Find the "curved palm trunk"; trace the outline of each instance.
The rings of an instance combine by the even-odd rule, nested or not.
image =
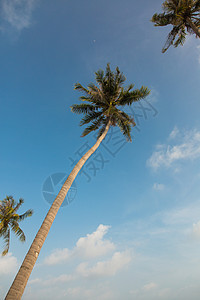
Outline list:
[[[106,127],[105,131],[99,138],[95,144],[79,161],[75,166],[65,182],[62,187],[58,195],[54,201],[45,218],[31,246],[17,274],[10,289],[7,294],[5,300],[20,300],[22,296],[28,280],[36,261],[42,247],[57,213],[65,198],[67,193],[71,186],[78,173],[89,158],[96,150],[99,146],[102,141],[105,137],[108,131],[110,126],[110,121]]]
[[[187,20],[187,22],[192,29],[199,38],[200,36],[200,30],[199,30],[197,26],[196,28],[196,25],[192,22],[190,18],[185,19]]]

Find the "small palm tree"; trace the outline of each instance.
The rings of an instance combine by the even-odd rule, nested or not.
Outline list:
[[[189,34],[194,34],[200,38],[200,0],[167,0],[162,4],[164,12],[160,14],[154,14],[151,20],[155,26],[161,26],[172,25],[173,27],[162,50],[163,54],[172,44],[175,48],[179,45],[183,45],[185,41],[186,37],[186,29]]]
[[[5,256],[8,252],[10,243],[10,230],[12,230],[15,234],[19,238],[21,242],[25,242],[25,235],[21,228],[19,226],[19,222],[24,220],[26,218],[32,216],[33,212],[33,211],[29,209],[25,213],[21,215],[17,214],[17,212],[20,207],[24,202],[24,200],[20,198],[18,203],[14,200],[12,196],[7,196],[4,200],[0,201],[0,237],[3,237],[5,244],[5,248],[1,255]]]
[[[135,125],[134,120],[122,110],[126,105],[130,105],[134,102],[138,101],[146,97],[150,92],[147,88],[143,86],[139,89],[132,90],[135,85],[130,84],[127,88],[123,88],[123,84],[127,78],[120,72],[118,66],[115,72],[112,72],[108,63],[105,74],[103,70],[100,70],[95,73],[97,85],[90,83],[86,89],[79,83],[75,84],[75,89],[82,92],[85,94],[79,98],[84,103],[72,105],[71,108],[72,112],[84,115],[80,124],[80,126],[91,123],[83,132],[82,136],[85,136],[93,131],[98,130],[98,135],[97,140],[93,147],[85,154],[83,156],[75,166],[62,187],[59,193],[48,212],[34,240],[10,289],[6,297],[7,300],[17,300],[21,298],[29,277],[31,273],[41,249],[58,211],[78,173],[89,158],[97,149],[109,130],[110,126],[118,126],[128,141],[131,141],[131,126]]]

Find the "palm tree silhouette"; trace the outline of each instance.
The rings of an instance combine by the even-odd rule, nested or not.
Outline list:
[[[19,222],[23,221],[26,218],[32,216],[33,212],[31,209],[27,210],[24,214],[20,215],[16,213],[20,207],[24,202],[24,200],[20,198],[18,203],[14,200],[12,196],[7,196],[4,200],[0,201],[0,237],[3,237],[5,244],[5,248],[1,255],[5,256],[8,252],[9,251],[10,239],[10,231],[13,231],[16,236],[19,237],[20,242],[24,242],[26,238],[24,233],[20,227],[19,226]]]
[[[172,25],[173,27],[169,34],[166,42],[162,50],[163,54],[172,44],[175,48],[179,45],[183,45],[185,41],[186,37],[186,29],[189,34],[194,34],[200,38],[200,0],[167,0],[162,4],[164,12],[159,14],[155,13],[151,20],[155,26],[161,26]]]

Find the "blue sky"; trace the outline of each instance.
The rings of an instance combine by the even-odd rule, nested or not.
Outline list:
[[[160,53],[170,28],[154,28],[150,20],[154,12],[161,10],[161,1],[155,0],[149,1],[89,0],[81,1],[1,0],[0,43],[0,113],[1,117],[0,180],[0,200],[11,193],[17,201],[21,196],[26,200],[20,212],[32,208],[35,214],[21,224],[27,238],[26,244],[22,244],[12,235],[9,255],[0,259],[0,298],[4,297],[31,243],[49,208],[49,203],[44,199],[42,191],[45,180],[54,174],[70,174],[72,160],[79,159],[79,153],[95,142],[93,135],[80,139],[82,130],[79,126],[80,118],[70,112],[70,105],[78,102],[79,95],[72,87],[78,81],[85,85],[94,80],[94,72],[110,63],[113,70],[117,65],[127,78],[127,84],[134,83],[136,87],[147,86],[153,91],[142,106],[136,105],[131,109],[137,119],[137,128],[133,128],[133,143],[125,144],[118,132],[112,132],[85,167],[84,172],[76,178],[76,193],[72,202],[60,209],[43,247],[22,299],[116,299],[171,299],[199,299],[200,206],[199,190],[200,170],[200,104],[199,100],[200,56],[200,41],[193,36],[188,36],[184,47],[171,48],[164,54]],[[3,243],[1,239],[0,244],[2,250]]]

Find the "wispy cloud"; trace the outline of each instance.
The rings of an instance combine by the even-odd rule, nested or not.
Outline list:
[[[115,246],[111,241],[104,239],[105,234],[107,233],[110,226],[108,226],[100,224],[96,230],[91,234],[87,234],[86,237],[81,237],[77,242],[75,247],[71,250],[67,248],[61,249],[57,249],[49,256],[45,259],[45,264],[52,265],[58,264],[68,260],[69,259],[74,257],[85,258],[85,259],[98,257],[102,256],[115,249]]]
[[[158,101],[159,97],[159,93],[155,88],[151,88],[151,92],[149,96],[147,98],[148,102],[152,104],[156,103]]]
[[[95,286],[95,288],[91,288],[79,287],[68,288],[68,289],[64,296],[67,298],[72,297],[72,299],[81,299],[94,300],[92,299],[101,300],[115,299],[113,295],[113,292],[106,287],[104,286]]]
[[[143,286],[143,290],[147,291],[157,288],[157,284],[153,282],[151,282]]]
[[[160,191],[164,190],[165,186],[164,184],[156,183],[154,183],[153,188],[155,190]]]
[[[172,143],[164,144],[160,144],[156,146],[156,149],[148,160],[146,164],[155,170],[161,167],[170,167],[174,163],[178,161],[191,160],[196,159],[200,157],[200,131],[194,130],[188,131],[180,134],[176,126],[170,134],[168,139],[173,139]],[[176,139],[175,141],[175,137],[179,137]]]
[[[170,141],[171,139],[175,139],[178,135],[179,133],[179,129],[175,126],[171,133],[170,133],[169,137]]]
[[[64,274],[61,275],[57,277],[54,277],[46,279],[35,278],[35,279],[29,281],[30,286],[31,285],[35,284],[39,284],[43,286],[51,286],[58,283],[65,283],[76,279],[77,277],[72,275]]]
[[[1,13],[3,21],[4,21],[1,30],[5,30],[6,29],[8,25],[19,32],[24,29],[30,27],[32,22],[31,17],[32,19],[32,13],[38,0],[2,0],[1,7]]]
[[[198,221],[198,222],[193,224],[193,234],[196,238],[200,238],[200,221]]]

